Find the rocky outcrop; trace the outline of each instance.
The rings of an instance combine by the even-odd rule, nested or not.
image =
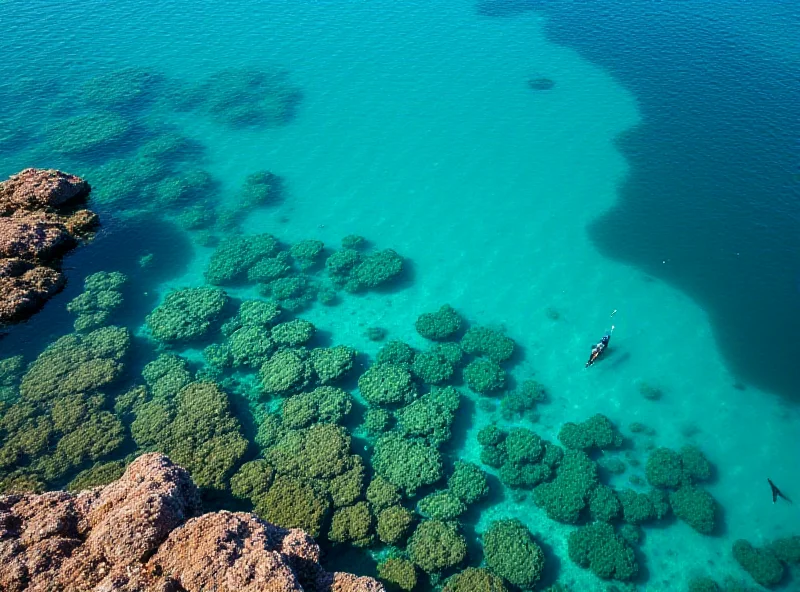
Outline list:
[[[187,472],[157,453],[140,456],[117,482],[74,495],[64,492],[0,497],[0,590],[11,592],[111,592],[196,592],[212,590],[219,592],[383,592],[383,588],[375,579],[325,571],[320,564],[320,550],[312,538],[300,530],[279,528],[246,513],[220,512],[201,514],[199,495]]]
[[[97,215],[90,211],[76,207],[88,194],[91,188],[83,179],[56,170],[26,169],[0,184],[0,324],[26,319],[65,285],[64,275],[57,269],[60,258],[81,240],[89,236],[98,223]]]

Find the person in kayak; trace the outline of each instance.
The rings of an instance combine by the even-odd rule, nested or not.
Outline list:
[[[597,344],[593,346],[589,359],[585,366],[587,368],[595,363],[599,357],[603,354],[608,347],[611,335],[615,327],[612,324],[611,330],[603,336],[601,340]]]

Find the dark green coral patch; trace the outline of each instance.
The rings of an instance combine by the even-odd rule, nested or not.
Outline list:
[[[544,554],[533,538],[526,526],[516,519],[494,521],[483,535],[484,553],[487,565],[491,570],[512,584],[525,589],[532,589],[541,577],[545,562]]]
[[[412,401],[416,396],[416,390],[410,372],[401,366],[392,364],[378,364],[372,366],[359,378],[358,385],[361,394],[369,404],[374,406],[403,404]]]
[[[622,445],[623,439],[621,435],[607,417],[601,414],[597,414],[578,424],[571,422],[564,424],[559,432],[558,437],[562,444],[568,448],[579,450],[587,450],[593,448],[604,449],[609,448],[617,448]]]
[[[444,304],[438,311],[430,313],[424,313],[416,320],[415,327],[418,333],[424,338],[432,340],[439,340],[446,339],[458,332],[461,327],[462,320],[458,313],[450,305]]]
[[[401,435],[390,433],[380,438],[376,443],[373,455],[373,467],[378,474],[397,487],[405,491],[406,495],[413,496],[421,487],[435,483],[442,478],[442,461],[440,453],[433,447],[414,440],[405,439]]]
[[[435,520],[428,520],[419,524],[409,541],[407,549],[410,559],[423,570],[429,573],[438,573],[458,565],[466,559],[467,548],[465,539],[458,531],[454,524]]]
[[[633,579],[638,572],[638,564],[633,550],[625,540],[614,532],[613,526],[603,522],[597,522],[582,527],[570,534],[568,538],[568,550],[570,559],[579,566],[589,569],[599,577],[605,579],[614,579],[624,581]]]
[[[210,330],[212,323],[219,319],[228,300],[226,293],[219,288],[200,287],[196,288],[185,288],[171,292],[157,308],[147,316],[146,321],[148,328],[155,339],[166,342],[183,342],[197,339],[203,336]]]
[[[499,331],[486,327],[474,327],[467,330],[461,340],[461,347],[467,353],[486,357],[496,362],[502,362],[510,359],[513,354],[515,345],[511,339]]]

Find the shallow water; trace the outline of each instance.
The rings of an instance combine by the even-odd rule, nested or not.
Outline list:
[[[252,212],[229,234],[269,232],[288,243],[315,237],[333,248],[348,233],[363,234],[376,248],[393,248],[408,259],[407,273],[394,288],[343,297],[336,307],[315,306],[299,315],[313,322],[330,343],[344,343],[373,358],[381,344],[367,340],[364,329],[375,325],[418,348],[426,345],[413,329],[416,316],[450,302],[470,323],[502,327],[521,347],[509,372],[516,381],[535,376],[551,395],[536,425],[520,421],[552,441],[562,424],[603,412],[636,444],[629,454],[644,463],[648,443],[670,447],[697,444],[717,468],[709,489],[724,509],[724,527],[716,537],[702,536],[680,522],[645,530],[640,590],[680,589],[694,575],[747,577],[730,555],[731,542],[744,537],[756,544],[799,532],[797,507],[769,503],[768,475],[789,495],[799,496],[796,390],[799,378],[787,352],[787,334],[797,323],[797,187],[785,173],[796,166],[797,82],[791,35],[765,36],[722,13],[707,37],[693,37],[697,21],[709,16],[676,8],[651,16],[664,24],[644,36],[639,13],[609,3],[578,13],[526,2],[342,3],[252,2],[232,10],[175,0],[144,10],[138,2],[105,2],[4,2],[0,13],[8,32],[0,38],[3,120],[22,124],[24,134],[0,151],[0,173],[8,175],[26,166],[56,166],[84,176],[101,192],[92,174],[112,157],[128,157],[150,134],[172,128],[201,144],[202,152],[183,155],[182,168],[203,168],[216,180],[211,203],[235,204],[245,176],[267,168],[286,180],[281,202]],[[92,272],[119,270],[131,276],[122,322],[138,333],[133,368],[156,356],[143,327],[144,317],[171,288],[200,285],[212,250],[155,211],[133,222],[140,196],[124,202],[96,204],[105,222],[101,236],[66,260],[71,285],[36,317],[0,340],[0,355],[24,353],[31,362],[47,343],[72,329],[64,305],[81,291],[82,278]],[[158,95],[122,110],[137,127],[120,141],[77,157],[54,153],[46,129],[81,112],[79,86],[94,76],[129,66],[153,69],[170,79]],[[282,69],[302,96],[285,124],[236,127],[199,111],[175,111],[184,89],[227,67]],[[515,502],[506,491],[468,517],[469,537],[496,518],[518,517],[527,524],[549,554],[547,581],[573,582],[581,590],[603,589],[599,579],[571,564],[565,548],[570,527],[548,520],[530,499]],[[450,456],[480,462],[476,432],[495,418],[467,396]],[[583,367],[588,348],[615,322],[612,355],[587,371]],[[784,31],[797,14],[765,12],[761,19]],[[632,435],[627,426],[638,420],[655,429],[653,439]],[[645,400],[638,390],[643,381],[664,391],[660,401]],[[528,79],[552,78],[552,90],[532,90]],[[641,467],[608,482],[622,488]],[[152,267],[140,268],[139,258],[153,253]],[[347,555],[336,564],[358,570]],[[252,295],[250,288],[234,288],[232,295]],[[202,359],[195,349],[183,353],[194,361]]]

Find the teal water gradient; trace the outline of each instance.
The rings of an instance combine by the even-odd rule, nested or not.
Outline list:
[[[33,78],[35,104],[24,114],[42,126],[58,121],[66,111],[43,82],[58,81],[68,90],[99,73],[127,66],[147,67],[184,81],[195,81],[228,66],[281,67],[304,94],[293,122],[279,128],[234,130],[202,118],[158,108],[152,114],[154,125],[172,124],[205,146],[204,168],[220,181],[218,200],[233,200],[245,175],[266,168],[286,178],[287,192],[281,205],[253,213],[244,224],[245,232],[270,232],[287,241],[316,237],[333,246],[347,233],[363,234],[380,247],[392,247],[412,261],[413,282],[401,291],[346,298],[335,308],[316,307],[304,315],[332,338],[373,356],[379,346],[364,337],[366,326],[384,326],[392,338],[423,346],[412,325],[417,315],[449,302],[473,322],[504,327],[524,351],[512,373],[518,381],[533,376],[549,388],[552,402],[542,406],[537,432],[552,441],[562,424],[604,412],[629,435],[628,424],[640,420],[657,431],[629,454],[643,463],[648,443],[676,448],[690,441],[703,449],[719,470],[710,490],[725,509],[725,531],[718,537],[703,537],[681,523],[648,530],[641,548],[649,578],[642,590],[681,589],[691,575],[743,575],[730,556],[731,541],[743,537],[757,543],[797,533],[797,508],[770,503],[765,470],[787,492],[800,492],[797,439],[800,414],[772,394],[750,388],[739,391],[717,350],[706,314],[687,296],[636,270],[600,256],[585,229],[616,202],[618,187],[629,169],[614,140],[642,120],[635,98],[603,70],[545,37],[545,16],[532,10],[506,20],[477,16],[473,2],[242,2],[237,4],[175,1],[146,5],[134,1],[0,2],[0,18],[7,30],[0,38],[0,97],[14,113],[23,78]],[[560,560],[559,577],[583,590],[604,589],[600,582],[568,561],[565,536],[572,529],[548,520],[529,500],[517,504],[506,496],[484,511],[474,525],[479,534],[491,519],[518,516]],[[41,319],[15,329],[0,345],[3,357],[24,346],[36,352],[53,337],[67,293],[50,303]],[[171,267],[158,286],[139,287],[143,302],[173,287],[201,284],[210,249],[186,245],[185,261]],[[0,171],[4,176],[26,166],[69,166],[45,147],[32,144],[19,152],[0,154]],[[614,356],[586,372],[583,367],[588,348],[608,327],[615,308]],[[474,415],[458,456],[479,462],[475,432],[495,418],[473,406]],[[636,386],[644,380],[665,391],[658,403],[643,399]],[[540,77],[553,78],[556,87],[544,93],[530,90],[527,80]],[[123,222],[121,212],[106,211],[110,232]],[[137,258],[148,238],[146,229],[129,248]],[[75,260],[108,257],[89,246]],[[81,284],[82,266],[70,276],[73,287]],[[559,312],[559,320],[548,318],[548,308]],[[611,485],[627,485],[627,475]]]

